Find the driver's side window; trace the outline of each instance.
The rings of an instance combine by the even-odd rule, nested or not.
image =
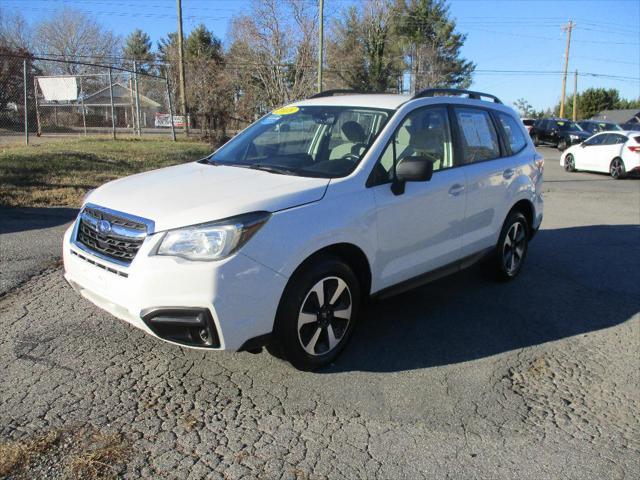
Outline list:
[[[605,140],[606,134],[599,134],[601,135],[596,135],[591,137],[585,141],[583,143],[584,146],[589,146],[602,145],[604,140]]]
[[[373,170],[370,185],[377,185],[390,182],[393,178],[393,164],[410,157],[423,156],[433,161],[433,172],[453,166],[453,157],[450,130],[447,111],[446,107],[428,107],[412,111],[407,115],[395,132]]]

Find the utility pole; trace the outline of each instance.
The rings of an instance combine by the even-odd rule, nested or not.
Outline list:
[[[179,64],[180,97],[182,112],[184,116],[184,132],[188,137],[188,119],[187,114],[186,91],[184,63],[183,38],[182,8],[181,0],[177,0],[178,36]]]
[[[574,79],[574,86],[573,101],[573,105],[572,120],[575,122],[577,119],[577,84],[578,72],[579,71],[575,70]]]
[[[318,93],[322,92],[323,80],[323,48],[324,44],[323,31],[323,20],[324,0],[319,0],[319,34],[318,57],[318,67],[317,89]]]
[[[560,117],[564,118],[565,97],[566,93],[566,86],[567,74],[569,58],[571,35],[574,24],[570,19],[566,27],[563,27],[563,30],[567,32],[567,40],[565,54],[565,59],[563,77],[561,98],[560,113]]]

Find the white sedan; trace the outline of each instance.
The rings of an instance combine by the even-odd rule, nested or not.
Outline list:
[[[640,173],[640,132],[635,131],[605,131],[592,136],[583,142],[572,146],[563,152],[560,158],[560,164],[568,172],[579,170],[608,173],[615,179],[619,179],[629,175]]]

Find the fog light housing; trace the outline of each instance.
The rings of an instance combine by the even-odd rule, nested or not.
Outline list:
[[[152,332],[162,339],[185,346],[209,348],[220,348],[219,336],[209,310],[205,308],[177,307],[159,307],[143,310],[140,315],[142,319]]]

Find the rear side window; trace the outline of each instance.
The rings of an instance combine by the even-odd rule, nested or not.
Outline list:
[[[527,143],[521,128],[517,121],[511,116],[507,114],[498,112],[497,115],[499,120],[506,135],[507,142],[512,154],[517,153],[524,149]]]
[[[454,108],[462,142],[463,154],[463,164],[467,164],[494,159],[500,157],[500,151],[498,137],[488,112],[482,110],[470,108]]]

